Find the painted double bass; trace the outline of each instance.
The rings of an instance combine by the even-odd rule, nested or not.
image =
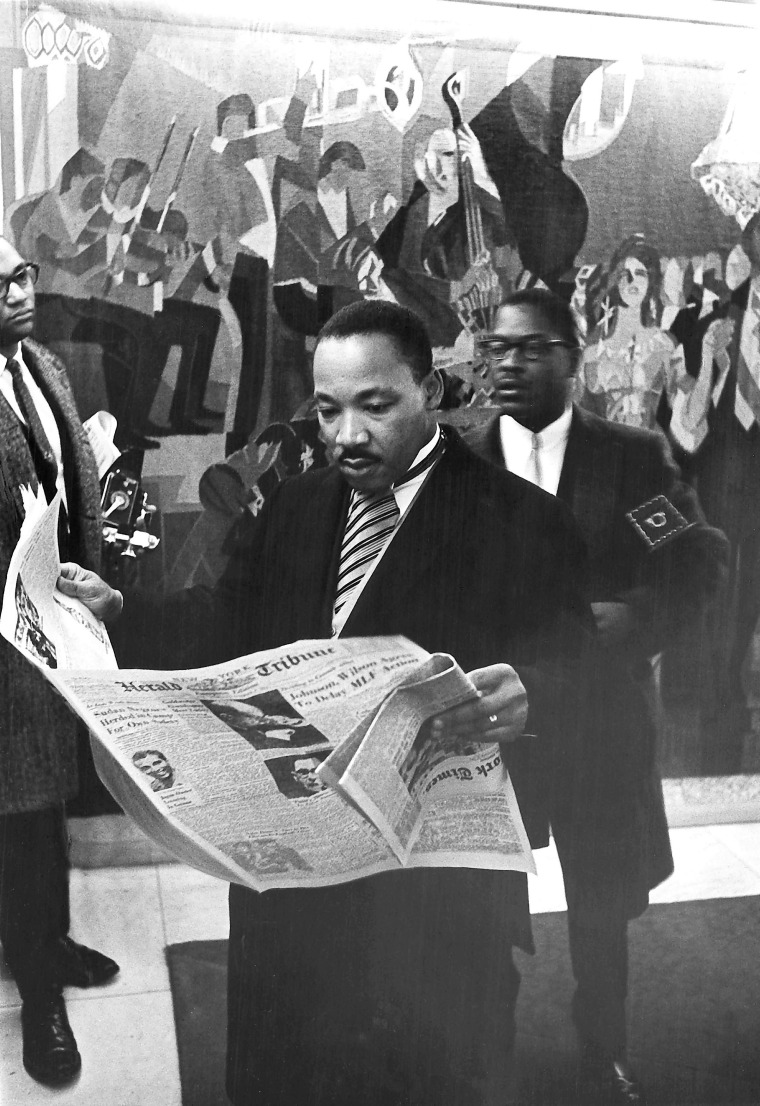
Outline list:
[[[462,152],[463,119],[461,107],[464,93],[462,75],[457,72],[448,77],[442,87],[442,95],[451,115],[457,150],[457,167],[466,238],[465,251],[468,268],[463,278],[451,283],[451,301],[465,329],[473,333],[492,329],[495,313],[503,295],[503,289],[484,234],[483,219],[472,163]]]

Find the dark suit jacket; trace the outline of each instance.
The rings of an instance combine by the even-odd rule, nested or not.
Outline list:
[[[616,601],[628,603],[635,615],[635,631],[623,651],[604,647],[593,652],[592,690],[584,716],[588,731],[571,785],[552,796],[552,819],[559,848],[563,832],[577,869],[608,888],[610,879],[619,879],[629,900],[628,913],[635,914],[646,906],[647,890],[671,874],[672,863],[655,760],[656,729],[651,706],[650,659],[701,613],[718,584],[728,548],[723,534],[707,525],[693,489],[683,483],[663,434],[612,423],[575,406],[557,496],[570,507],[589,548],[591,601]],[[625,514],[662,493],[693,526],[655,550],[648,547]],[[480,455],[503,468],[498,416],[466,434],[467,443]]]
[[[501,1068],[511,1040],[515,982],[510,946],[531,947],[526,878],[518,873],[436,868],[389,872],[335,887],[269,891],[260,896],[234,885],[230,893],[228,1093],[235,1106],[284,1106],[307,1101],[316,1106],[349,1106],[355,1102],[404,1101],[453,1106],[474,1106],[506,1097]],[[453,434],[447,450],[405,517],[347,621],[343,635],[404,634],[427,649],[450,651],[465,670],[501,661],[514,664],[527,687],[531,705],[529,725],[541,734],[555,723],[554,695],[567,661],[581,653],[591,616],[579,585],[585,576],[582,542],[566,509],[549,495],[473,456]],[[171,665],[208,663],[307,637],[329,637],[341,538],[349,491],[337,469],[323,469],[288,479],[277,487],[216,589],[192,591],[169,601],[163,635],[147,629],[145,639],[165,637],[173,648]],[[515,784],[526,820],[546,831],[538,804],[545,781],[533,764],[534,795]],[[385,1043],[391,1044],[401,1090],[383,1098]],[[525,754],[532,757],[543,739],[525,739]],[[190,646],[178,658],[177,642]]]
[[[42,809],[71,796],[76,792],[76,719],[46,681],[10,644],[0,639],[0,814]],[[42,345],[30,340],[23,343],[23,359],[52,408],[61,436],[69,519],[71,556],[87,567],[99,569],[101,548],[100,495],[96,464],[78,414],[63,363]],[[2,469],[0,484],[0,586],[4,586],[9,560],[18,539],[23,512],[19,485],[38,484],[23,431],[16,414],[4,398],[0,396],[0,462]]]

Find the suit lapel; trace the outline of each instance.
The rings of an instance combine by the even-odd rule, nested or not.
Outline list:
[[[594,452],[593,441],[589,442],[589,437],[585,426],[579,418],[578,409],[574,407],[568,439],[557,491],[557,497],[573,509],[576,484],[585,482],[583,477],[587,475]],[[579,473],[581,477],[579,482]]]
[[[3,473],[7,487],[17,510],[19,521],[23,520],[24,512],[19,485],[36,483],[36,476],[32,463],[27,442],[18,417],[4,396],[0,395],[0,433],[2,437]]]
[[[60,433],[70,530],[77,556],[83,557],[92,568],[99,565],[101,548],[100,495],[97,467],[87,434],[80,422],[75,402],[68,381],[62,371],[61,362],[43,347],[30,339],[22,343],[24,360],[52,410]]]
[[[324,471],[324,476],[304,505],[300,519],[309,544],[308,550],[298,550],[296,563],[302,565],[309,580],[299,590],[309,607],[308,623],[319,627],[320,636],[330,637],[332,630],[332,618],[342,538],[346,517],[350,490],[337,468],[332,467]],[[314,581],[315,566],[320,566],[320,580]]]
[[[603,532],[607,530],[610,518],[614,517],[616,496],[620,475],[621,452],[618,443],[604,432],[604,427],[592,422],[580,408],[574,406],[571,425],[557,495],[571,510],[586,538],[590,552],[594,553],[601,542]]]

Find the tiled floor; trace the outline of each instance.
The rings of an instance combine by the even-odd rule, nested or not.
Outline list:
[[[187,940],[224,938],[227,931],[226,885],[181,866],[161,865],[138,868],[112,868],[72,873],[72,936],[112,955],[121,963],[121,974],[109,986],[92,991],[69,990],[66,1003],[83,1059],[82,1075],[72,1087],[56,1091],[39,1086],[26,1075],[22,1065],[17,991],[11,980],[0,976],[0,1105],[39,1106],[55,1101],[65,1106],[180,1106],[181,1100],[169,980],[163,952],[165,945]],[[681,828],[671,831],[677,873],[653,894],[653,901],[666,902],[760,894],[760,824]],[[537,912],[565,909],[557,854],[551,849],[537,853],[539,875],[530,879],[532,909]]]

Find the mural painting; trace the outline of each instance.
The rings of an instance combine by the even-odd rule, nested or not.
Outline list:
[[[760,603],[760,190],[760,152],[751,119],[757,81],[751,74],[634,55],[626,45],[589,57],[544,55],[519,39],[496,47],[462,33],[324,34],[184,23],[175,14],[146,21],[121,17],[116,6],[93,2],[83,23],[80,5],[7,5],[0,24],[0,77],[7,106],[0,119],[0,162],[5,233],[23,256],[39,263],[37,337],[66,360],[83,418],[105,408],[118,418],[117,445],[144,451],[144,476],[158,508],[161,549],[143,569],[150,583],[171,588],[216,579],[277,481],[325,460],[310,406],[310,367],[315,335],[334,309],[361,297],[382,297],[414,307],[427,322],[446,381],[446,418],[459,423],[475,422],[489,406],[489,383],[475,346],[503,296],[515,289],[543,284],[571,300],[587,344],[577,382],[577,401],[609,419],[663,430],[671,439],[711,521],[726,530],[735,548],[729,581],[700,648],[669,660],[662,670],[666,700],[697,702],[703,742],[687,770],[732,771],[747,767],[741,750],[760,708],[760,654],[753,643]]]

